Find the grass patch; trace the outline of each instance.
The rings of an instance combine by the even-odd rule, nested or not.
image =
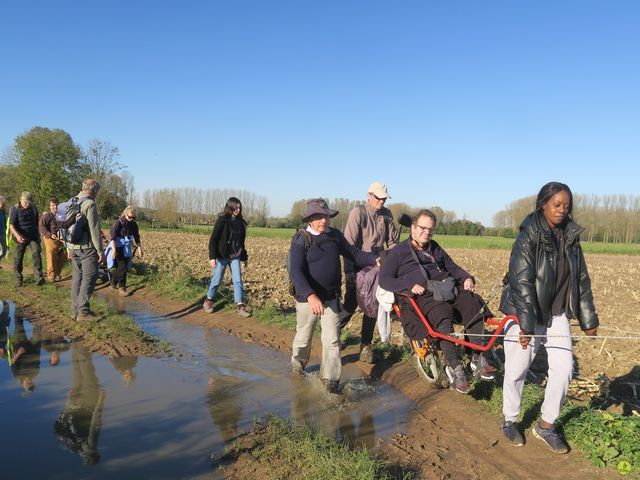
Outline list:
[[[640,478],[640,417],[613,414],[568,401],[562,409],[556,425],[572,448],[580,449],[596,466],[613,468],[623,475],[632,474]],[[521,408],[522,414],[521,426],[526,429],[532,427],[539,418],[540,410],[544,397],[544,389],[538,385],[526,383],[524,387]],[[476,382],[471,395],[495,414],[502,415],[502,388],[491,382]]]
[[[296,312],[286,313],[272,305],[268,305],[262,308],[257,308],[253,310],[253,315],[257,321],[264,324],[271,325],[288,330],[296,331]]]
[[[242,438],[226,449],[224,456],[219,460],[223,464],[239,459],[243,453],[249,453],[250,462],[257,462],[268,478],[280,479],[281,478],[330,480],[347,478],[351,480],[392,479],[397,478],[410,479],[412,474],[406,473],[392,475],[388,464],[375,458],[364,448],[351,449],[346,445],[304,426],[297,426],[271,415],[264,423],[257,422],[252,433],[246,436],[246,440]],[[235,465],[245,472],[253,471],[252,465]],[[243,461],[249,461],[246,456]],[[250,443],[249,447],[244,443]]]

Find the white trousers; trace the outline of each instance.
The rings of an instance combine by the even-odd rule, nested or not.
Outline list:
[[[296,332],[293,342],[291,362],[294,368],[305,368],[309,360],[313,335],[319,319],[321,324],[322,358],[320,372],[320,379],[339,380],[341,373],[341,357],[339,343],[339,308],[338,299],[324,302],[324,313],[320,317],[312,312],[308,302],[296,302],[296,319],[297,323]]]
[[[533,337],[526,349],[522,349],[518,341],[520,330],[519,325],[515,322],[511,322],[505,330],[504,348],[505,356],[505,369],[503,389],[503,413],[506,421],[517,421],[520,413],[522,393],[527,372],[540,346],[544,345],[547,351],[549,368],[547,384],[545,390],[544,401],[541,408],[542,420],[551,424],[558,418],[561,407],[565,399],[572,376],[573,370],[573,362],[572,345],[569,322],[565,314],[553,317],[550,328],[543,325],[536,325],[535,334],[547,337]]]

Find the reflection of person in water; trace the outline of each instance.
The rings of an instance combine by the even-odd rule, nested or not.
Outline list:
[[[135,373],[133,369],[136,367],[138,360],[138,356],[120,356],[122,357],[112,358],[109,359],[114,368],[119,372],[124,383],[128,385],[135,383]]]
[[[92,360],[92,354],[77,343],[72,343],[72,352],[73,385],[68,395],[65,411],[60,414],[54,425],[54,430],[61,445],[80,455],[86,465],[96,465],[100,459],[100,455],[98,451],[98,440],[101,427],[103,409],[105,396],[104,391],[100,388]]]
[[[2,301],[1,305],[0,316],[0,359],[2,359],[9,355],[8,348],[8,342],[10,319],[9,313],[10,307],[8,302]]]
[[[42,347],[49,355],[49,363],[52,368],[58,365],[60,361],[60,357],[61,353],[68,351],[72,345],[61,335],[44,329],[42,337]]]
[[[38,374],[40,370],[40,355],[42,343],[42,328],[34,324],[31,338],[27,338],[26,332],[24,326],[24,319],[16,316],[14,323],[14,334],[11,341],[13,346],[12,363],[11,367],[13,375],[23,388],[26,395],[35,389],[34,379]]]
[[[236,378],[225,375],[217,375],[209,378],[208,384],[207,403],[211,417],[219,429],[222,437],[225,442],[232,440],[237,436],[237,425],[242,413],[241,404],[239,399],[236,393],[237,389],[235,388],[240,380]]]

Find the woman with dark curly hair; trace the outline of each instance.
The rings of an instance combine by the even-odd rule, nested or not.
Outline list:
[[[514,322],[507,326],[504,344],[505,360],[505,371],[503,389],[503,432],[509,443],[515,446],[523,445],[524,441],[517,424],[520,412],[522,392],[527,372],[540,346],[544,344],[548,357],[548,379],[541,411],[541,419],[532,430],[533,436],[543,441],[555,453],[568,453],[568,446],[553,427],[567,393],[573,370],[572,344],[569,320],[576,319],[587,336],[596,336],[599,320],[594,305],[590,279],[578,236],[583,230],[572,219],[573,197],[569,186],[558,182],[550,182],[543,186],[537,197],[535,210],[524,219],[512,249],[509,267],[508,282],[501,301],[500,309],[504,314],[517,314],[519,325]]]

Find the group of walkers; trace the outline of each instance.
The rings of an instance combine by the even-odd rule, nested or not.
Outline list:
[[[287,261],[296,310],[296,332],[292,346],[291,366],[294,373],[303,374],[310,359],[312,340],[316,325],[320,321],[322,350],[320,377],[329,392],[338,393],[342,367],[340,333],[357,308],[358,275],[375,267],[380,290],[392,293],[405,333],[412,340],[423,341],[428,335],[419,313],[426,317],[433,329],[448,336],[454,332],[454,324],[462,325],[469,342],[480,347],[485,345],[484,320],[493,315],[476,291],[475,277],[459,266],[433,238],[438,218],[430,209],[419,210],[411,219],[409,238],[401,242],[391,212],[383,206],[390,197],[386,185],[375,181],[369,186],[366,203],[350,211],[344,234],[329,224],[337,214],[322,197],[308,200],[303,221],[308,225],[293,236]],[[550,364],[541,419],[531,431],[554,452],[566,453],[569,448],[554,428],[573,373],[573,356],[569,321],[575,318],[586,335],[597,335],[598,319],[593,300],[590,279],[579,239],[582,229],[572,220],[573,196],[568,185],[551,181],[539,190],[534,211],[525,218],[513,246],[500,310],[519,319],[506,325],[504,342],[505,368],[503,387],[503,434],[512,446],[524,445],[523,433],[518,425],[524,380],[539,347],[545,346]],[[31,249],[37,285],[45,284],[40,257],[40,237],[44,238],[47,257],[47,278],[52,282],[60,279],[65,247],[73,266],[72,285],[72,318],[84,321],[97,318],[88,306],[100,265],[104,260],[104,249],[95,199],[101,186],[89,178],[78,195],[81,215],[86,218],[86,227],[79,241],[62,243],[56,224],[57,198],[50,199],[48,212],[39,219],[31,194],[24,192],[9,214],[9,227],[15,241],[14,269],[18,286],[22,285],[22,261],[27,248]],[[248,257],[245,245],[247,224],[242,215],[242,203],[232,196],[216,219],[209,242],[209,262],[213,275],[202,307],[206,313],[214,312],[214,302],[228,266],[231,271],[236,312],[243,317],[252,316],[244,298],[241,263],[246,267]],[[131,237],[142,255],[135,209],[129,206],[112,226],[110,245],[115,260],[112,287],[127,296],[126,273],[130,247],[124,239]],[[471,387],[454,342],[443,339],[436,342],[446,362],[445,372],[453,389],[466,395]],[[376,318],[365,313],[361,327],[360,361],[374,363],[376,359],[371,345]],[[481,380],[495,380],[496,370],[479,350],[475,350],[469,365]],[[341,256],[344,260],[346,290],[343,302]],[[6,216],[4,198],[0,197],[0,221]],[[6,244],[1,244],[0,260],[6,251]]]
[[[310,356],[313,333],[319,320],[321,327],[322,352],[320,378],[330,392],[338,392],[341,372],[340,331],[356,309],[355,292],[358,272],[368,266],[379,265],[379,288],[394,294],[405,334],[413,340],[424,341],[428,332],[414,309],[412,299],[435,330],[446,335],[454,333],[454,324],[462,324],[469,342],[480,347],[485,345],[484,320],[492,315],[483,299],[475,293],[476,279],[457,264],[433,238],[437,220],[433,212],[424,208],[412,217],[409,238],[401,243],[390,212],[384,205],[389,196],[386,186],[376,182],[369,187],[366,204],[350,211],[344,234],[328,225],[337,214],[322,198],[308,200],[303,220],[308,225],[293,236],[289,254],[289,274],[295,295],[297,326],[292,348],[291,365],[294,373],[303,373]],[[572,345],[569,320],[576,319],[585,335],[596,336],[599,323],[594,304],[589,275],[579,240],[582,229],[572,219],[573,197],[569,186],[558,182],[550,182],[542,187],[537,197],[535,210],[524,219],[512,249],[507,278],[500,309],[503,313],[515,315],[520,320],[508,323],[504,340],[505,368],[503,387],[503,433],[509,443],[517,447],[524,444],[523,433],[518,425],[524,380],[539,347],[544,346],[548,354],[549,368],[541,419],[531,432],[555,453],[567,453],[568,447],[554,426],[567,393],[573,370]],[[446,363],[445,371],[453,390],[467,394],[471,387],[454,342],[442,339],[438,343]],[[361,332],[360,361],[374,362],[371,342],[375,319],[365,315]],[[479,350],[475,350],[469,365],[481,380],[495,380],[496,370]],[[342,272],[340,268],[340,256],[344,257],[346,284],[344,306],[341,300]]]
[[[0,195],[0,224],[2,228],[0,235],[0,260],[7,254],[8,242],[13,242],[13,267],[17,287],[22,287],[24,282],[23,263],[27,249],[31,250],[33,270],[37,286],[61,281],[63,267],[68,259],[72,265],[71,296],[71,319],[81,321],[98,320],[98,315],[90,309],[90,299],[94,291],[100,268],[106,262],[105,249],[111,252],[109,266],[114,269],[110,279],[112,288],[122,296],[129,296],[126,284],[126,274],[134,251],[143,256],[135,208],[128,206],[111,227],[109,246],[100,227],[100,220],[97,205],[95,200],[100,190],[100,183],[92,179],[87,179],[83,182],[81,191],[66,204],[73,202],[78,208],[73,220],[75,231],[73,238],[63,235],[70,225],[58,215],[59,199],[54,196],[49,199],[47,211],[40,217],[32,193],[23,191],[18,202],[6,213],[6,199]],[[46,258],[46,272],[43,271],[41,255],[43,240]]]

